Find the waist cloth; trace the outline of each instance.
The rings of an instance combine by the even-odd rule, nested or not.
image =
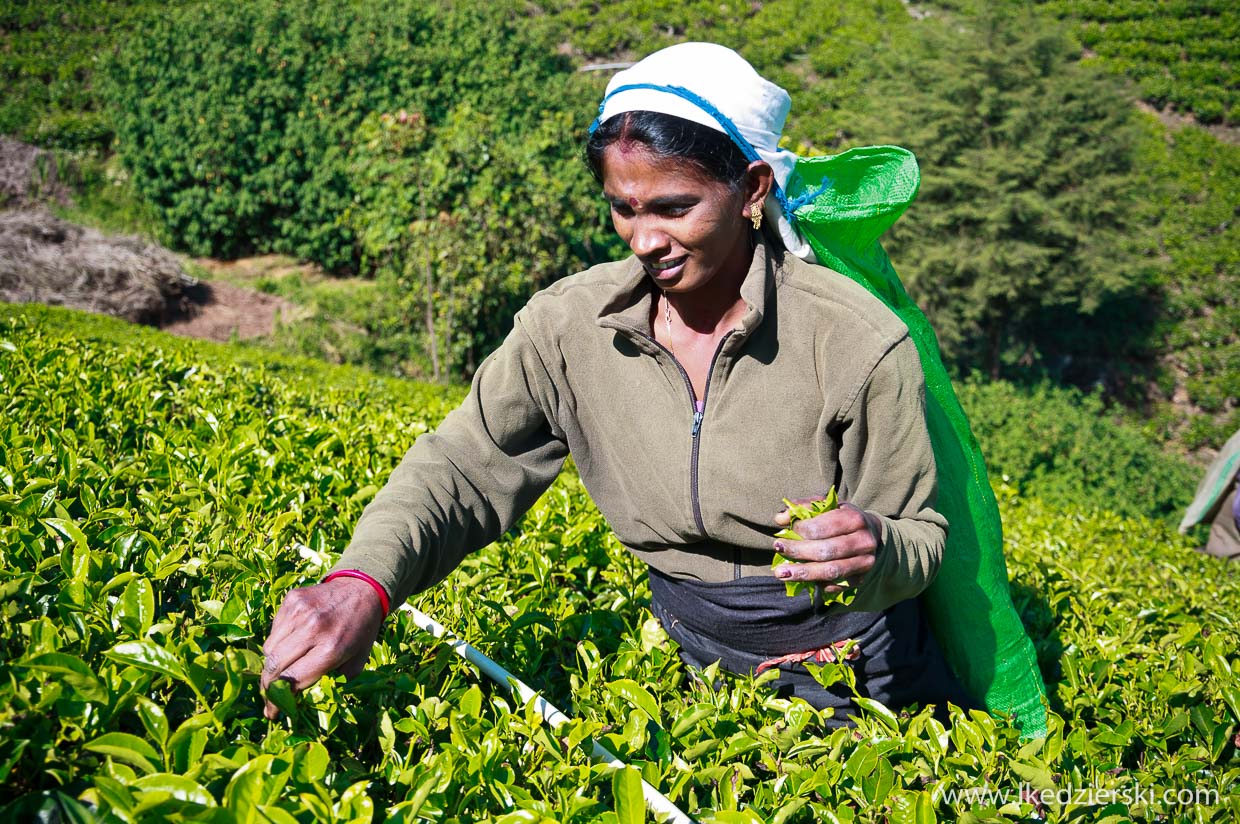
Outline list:
[[[964,708],[979,708],[952,674],[929,627],[920,599],[908,599],[879,612],[834,612],[815,604],[808,594],[788,598],[783,581],[772,577],[744,577],[718,584],[674,578],[649,569],[653,613],[680,648],[680,657],[689,667],[699,670],[718,660],[721,669],[740,675],[754,673],[760,665],[772,658],[826,647],[844,639],[855,639],[861,654],[847,664],[855,670],[857,694],[880,701],[893,710],[936,704],[935,717],[947,722],[947,701]],[[780,677],[768,685],[785,697],[797,696],[818,709],[834,708],[828,727],[840,727],[859,711],[847,686],[840,682],[824,689],[801,663],[779,664]]]

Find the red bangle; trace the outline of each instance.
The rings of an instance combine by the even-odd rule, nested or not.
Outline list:
[[[390,603],[388,595],[385,589],[377,580],[365,573],[354,569],[335,571],[324,578],[322,583],[326,583],[338,578],[346,577],[359,579],[367,583],[372,587],[379,598],[385,619],[390,611]]]

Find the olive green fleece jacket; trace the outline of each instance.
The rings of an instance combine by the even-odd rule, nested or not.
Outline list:
[[[823,495],[834,484],[841,498],[879,516],[883,529],[874,567],[861,583],[849,610],[880,610],[925,590],[939,569],[948,524],[934,507],[938,477],[924,415],[925,387],[917,351],[901,320],[849,278],[759,243],[740,292],[747,308],[737,328],[724,337],[715,354],[698,417],[688,378],[668,351],[653,340],[650,321],[654,285],[636,258],[594,267],[539,291],[515,317],[513,332],[477,369],[468,397],[433,432],[420,436],[359,520],[352,540],[335,569],[360,569],[384,585],[394,606],[446,577],[467,554],[491,543],[511,527],[553,481],[570,451],[589,493],[623,545],[666,575],[712,582],[772,574],[774,519],[784,499]]]

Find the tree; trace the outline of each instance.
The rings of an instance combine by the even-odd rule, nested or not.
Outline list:
[[[338,273],[357,270],[357,239],[338,217],[355,200],[346,166],[354,132],[370,113],[416,108],[433,125],[441,123],[456,106],[467,102],[482,111],[505,114],[504,129],[514,134],[539,124],[542,112],[558,103],[572,74],[569,60],[556,53],[545,32],[514,14],[514,3],[474,0],[436,5],[415,0],[360,4],[351,0],[223,0],[176,9],[149,21],[109,65],[109,92],[119,152],[141,192],[179,247],[197,254],[228,256],[269,251],[297,255]]]
[[[884,242],[910,293],[935,324],[945,356],[959,365],[980,364],[994,377],[1018,367],[1038,366],[1061,377],[1098,381],[1102,363],[1142,349],[1151,314],[1145,297],[1152,280],[1149,233],[1137,205],[1141,194],[1133,156],[1139,137],[1133,109],[1114,80],[1078,62],[1079,48],[1056,23],[1004,4],[992,4],[971,20],[922,20],[922,36],[881,58],[848,132],[852,143],[898,143],[916,152],[924,174],[920,196]]]
[[[602,213],[600,200],[578,154],[585,127],[566,113],[547,113],[538,125],[520,134],[503,131],[500,120],[463,103],[435,127],[418,111],[371,115],[359,129],[349,161],[356,199],[341,219],[359,239],[365,268],[376,270],[384,305],[375,308],[375,323],[389,326],[379,334],[386,335],[420,326],[419,346],[434,379],[469,377],[483,358],[499,344],[512,327],[512,317],[536,290],[613,253],[617,242]]]

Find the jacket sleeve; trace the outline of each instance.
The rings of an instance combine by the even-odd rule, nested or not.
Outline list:
[[[419,437],[359,519],[351,541],[334,570],[357,569],[371,576],[387,589],[392,608],[445,578],[467,554],[493,542],[515,523],[556,478],[568,453],[563,433],[553,424],[555,405],[554,386],[523,321],[523,309],[504,343],[482,363],[461,406],[451,412],[436,430]]]
[[[874,567],[863,579],[848,610],[879,611],[919,594],[933,581],[941,563],[949,524],[935,509],[938,484],[936,464],[926,420],[926,392],[924,376],[914,342],[907,335],[885,352],[862,385],[845,416],[846,425],[841,436],[840,463],[842,470],[841,497],[880,518],[881,536]]]

